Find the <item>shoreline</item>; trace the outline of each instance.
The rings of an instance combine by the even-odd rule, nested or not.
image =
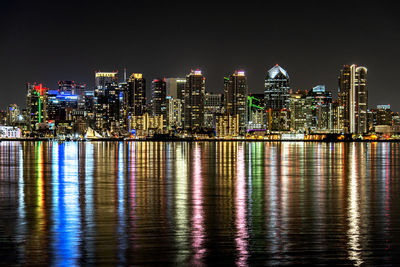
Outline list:
[[[133,139],[100,139],[78,140],[61,140],[45,138],[21,138],[17,139],[13,138],[4,138],[0,140],[0,142],[40,142],[60,142],[58,143],[67,142],[301,142],[308,143],[312,142],[323,143],[349,143],[358,142],[363,143],[386,142],[400,142],[400,140],[356,140],[280,140],[258,139],[175,139],[169,140]]]

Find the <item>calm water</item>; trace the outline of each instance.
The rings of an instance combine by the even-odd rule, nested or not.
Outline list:
[[[61,265],[98,264],[127,265],[208,265],[213,264],[240,265],[307,264],[384,265],[400,263],[400,143],[289,143],[201,142],[197,143],[127,142],[62,143],[52,142],[2,142],[0,147],[0,263],[23,265],[28,263]]]

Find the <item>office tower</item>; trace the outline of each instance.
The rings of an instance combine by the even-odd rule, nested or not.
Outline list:
[[[144,114],[146,109],[146,82],[142,74],[138,73],[133,73],[128,80],[128,86],[127,84],[128,93],[127,91],[128,97],[128,103],[129,115],[132,116],[140,116]]]
[[[33,131],[39,128],[41,124],[46,123],[47,121],[47,95],[48,89],[41,84],[36,84],[26,83],[27,93],[27,107],[29,114],[29,130]]]
[[[359,66],[353,64],[352,66],[345,65],[340,72],[339,79],[339,103],[342,107],[341,122],[341,127],[345,133],[358,134],[367,133],[367,119],[368,97],[366,82],[367,68]]]
[[[307,118],[307,114],[309,110],[307,105],[306,104],[307,91],[300,91],[300,90],[295,93],[291,94],[290,99],[290,106],[289,104],[290,109],[291,129],[292,131],[297,132],[303,133],[306,132],[307,128],[306,122]]]
[[[222,114],[223,104],[223,98],[222,94],[208,93],[208,91],[205,95],[204,114],[204,127],[209,129],[214,128],[215,130],[216,122],[216,116]]]
[[[189,132],[198,132],[204,128],[204,113],[205,91],[205,78],[200,70],[192,70],[191,73],[186,76],[185,95],[184,111],[185,121],[185,130]]]
[[[153,79],[152,84],[152,106],[153,114],[154,116],[158,116],[163,115],[164,118],[166,118],[166,112],[167,108],[166,97],[167,96],[166,91],[166,80],[165,78],[163,79]]]
[[[248,119],[247,114],[247,98],[248,92],[247,79],[245,75],[244,71],[237,71],[233,74],[228,77],[224,78],[224,84],[225,106],[225,112],[232,116],[239,115],[239,131],[241,134],[245,134]]]
[[[289,76],[287,72],[282,68],[278,65],[276,65],[269,70],[266,78],[265,79],[265,85],[264,98],[265,96],[264,104],[266,110],[273,109],[279,110],[285,108],[289,108],[290,89]]]
[[[105,87],[109,84],[117,83],[118,82],[118,78],[117,76],[118,72],[106,72],[96,71],[95,74],[95,89],[97,90],[104,91]]]
[[[306,98],[307,114],[306,127],[309,132],[326,132],[330,131],[333,127],[332,114],[332,93],[326,90],[324,85],[317,85],[307,94]]]

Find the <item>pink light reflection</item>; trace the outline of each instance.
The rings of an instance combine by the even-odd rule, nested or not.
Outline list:
[[[193,203],[192,224],[191,232],[192,236],[192,246],[194,250],[193,262],[192,265],[196,266],[203,265],[202,261],[205,254],[206,250],[203,244],[205,237],[204,221],[203,200],[203,196],[202,194],[203,186],[201,174],[201,160],[200,147],[196,144],[194,151],[194,157],[193,180],[192,199]]]
[[[236,264],[239,266],[247,266],[248,252],[247,250],[248,246],[248,234],[246,218],[246,183],[245,166],[243,146],[239,146],[238,150],[237,159],[237,172],[235,194],[236,220],[235,218],[236,231],[237,230],[235,241],[238,257]]]

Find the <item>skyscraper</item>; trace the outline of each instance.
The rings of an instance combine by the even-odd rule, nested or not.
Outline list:
[[[185,95],[184,108],[185,124],[184,126],[186,131],[191,132],[197,132],[204,128],[204,113],[205,91],[205,77],[203,76],[201,71],[197,69],[198,70],[193,71],[193,69],[190,74],[186,76]]]
[[[342,107],[342,114],[340,114],[341,126],[345,133],[358,134],[367,133],[367,120],[368,98],[368,94],[366,86],[366,81],[367,69],[363,66],[358,67],[354,64],[350,66],[346,64],[340,72],[339,79],[339,103]]]
[[[27,107],[29,114],[29,125],[30,130],[36,130],[38,124],[45,123],[47,122],[47,95],[48,89],[41,84],[35,84],[27,83]]]
[[[239,132],[243,135],[246,131],[246,127],[248,119],[247,116],[247,98],[248,92],[247,79],[245,75],[244,71],[237,71],[224,80],[225,107],[226,114],[233,116],[239,115]]]
[[[146,106],[146,82],[142,74],[138,73],[133,73],[128,80],[128,102],[129,114],[132,116],[140,116],[144,114]]]
[[[166,118],[166,108],[167,110],[166,101],[166,80],[165,78],[163,79],[153,79],[152,84],[152,104],[153,114],[154,116],[158,116],[163,115],[164,119]]]
[[[287,72],[277,64],[272,68],[268,72],[267,76],[265,79],[265,85],[264,98],[265,96],[264,104],[266,110],[273,109],[278,109],[289,108],[290,91],[290,87],[289,76]]]

